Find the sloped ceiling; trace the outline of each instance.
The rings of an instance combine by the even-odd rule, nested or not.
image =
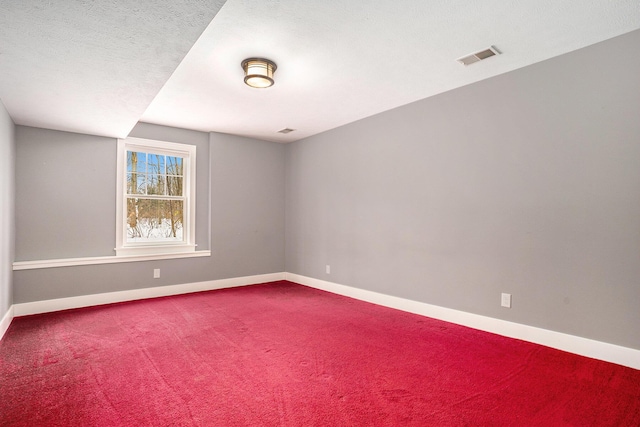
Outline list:
[[[210,1],[101,2],[60,0],[48,2],[30,1],[0,3],[0,98],[17,124],[123,138],[138,121],[287,142],[313,135],[389,109],[560,55],[640,28],[640,3],[636,0],[544,0],[499,1],[385,0],[358,1],[242,0]],[[270,58],[278,64],[275,86],[267,89],[252,89],[244,85],[241,60],[255,56]],[[503,54],[464,68],[455,59],[493,45]],[[276,132],[286,127],[297,130],[286,135]]]
[[[105,136],[126,137],[224,3],[223,0],[100,1],[88,0],[9,0],[0,2],[0,98],[16,124]]]

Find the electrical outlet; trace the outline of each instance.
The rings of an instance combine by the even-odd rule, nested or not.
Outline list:
[[[330,265],[326,265],[326,274],[330,274]]]
[[[502,293],[501,296],[501,305],[502,307],[511,308],[511,299],[512,295],[508,293]]]
[[[153,278],[160,278],[160,269],[154,269],[153,272]]]

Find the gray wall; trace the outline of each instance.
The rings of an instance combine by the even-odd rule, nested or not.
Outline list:
[[[116,157],[116,139],[28,127],[16,126],[16,261],[102,256],[114,255],[115,239]]]
[[[285,271],[285,224],[284,220],[285,204],[285,146],[281,144],[216,133],[211,133],[211,200],[212,256],[223,278]]]
[[[203,133],[141,123],[132,131],[131,136],[198,144],[197,249],[211,248],[211,257],[14,271],[14,303],[19,303],[74,296],[278,272],[284,271],[284,145],[224,135]],[[18,179],[27,181],[17,188],[16,213],[21,216],[16,238],[20,245],[22,259],[51,259],[97,255],[111,255],[115,240],[115,157],[116,141],[105,138],[38,129],[18,127],[17,150]],[[80,199],[65,199],[74,209],[57,206],[41,210],[34,201],[49,195],[42,186],[61,197],[65,196],[52,181],[72,186]],[[59,179],[59,163],[70,157],[66,164],[68,168],[82,171],[78,180],[73,172]],[[57,167],[39,167],[56,155]],[[67,224],[77,224],[78,230],[63,234]],[[152,279],[153,268],[161,268],[161,279]],[[96,236],[90,244],[82,238],[86,232]],[[86,220],[87,208],[95,218]],[[42,231],[40,236],[31,230],[35,227]],[[39,241],[47,250],[36,248]],[[89,160],[95,158],[97,164],[91,165]],[[55,148],[62,150],[62,154],[55,154]],[[96,188],[100,188],[99,195],[94,195]],[[209,214],[209,200],[213,200]]]
[[[16,242],[16,261],[115,255],[115,238],[116,162],[116,139],[89,135],[18,126],[16,135],[17,145],[17,180],[16,225],[18,238]],[[131,136],[197,145],[197,170],[196,242],[199,250],[209,249],[209,135],[205,133],[139,123],[131,132]]]
[[[12,289],[12,263],[14,259],[14,244],[15,238],[14,227],[15,179],[14,175],[15,169],[15,126],[0,100],[0,320],[6,314],[13,302]]]
[[[286,271],[419,301],[640,349],[640,58],[640,30],[609,41],[365,119],[287,146],[286,199]],[[500,308],[500,292],[513,293],[513,309]],[[326,264],[331,265],[331,275],[324,273]]]

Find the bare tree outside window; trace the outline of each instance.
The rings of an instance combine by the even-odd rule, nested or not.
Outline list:
[[[183,191],[184,171],[184,159],[181,157],[135,151],[127,151],[127,242],[183,241],[184,197]]]

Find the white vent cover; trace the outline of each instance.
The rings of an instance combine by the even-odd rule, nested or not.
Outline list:
[[[472,64],[496,55],[501,53],[494,47],[492,46],[486,49],[457,59],[458,62],[465,66]]]
[[[287,128],[285,128],[279,131],[278,132],[278,133],[287,134],[294,131],[296,129]]]

